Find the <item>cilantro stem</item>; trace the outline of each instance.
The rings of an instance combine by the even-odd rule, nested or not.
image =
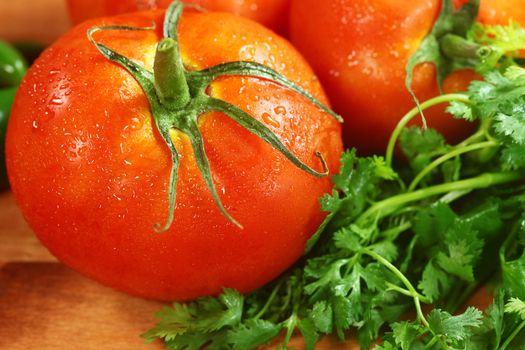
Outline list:
[[[519,222],[515,222],[511,229],[510,233],[505,240],[501,246],[499,250],[499,254],[500,264],[503,265],[506,263],[506,259],[505,255],[508,248],[512,241],[515,239],[519,232],[520,224]]]
[[[451,151],[436,159],[422,170],[413,180],[410,184],[407,191],[409,192],[413,191],[424,177],[428,175],[431,171],[448,160],[460,155],[466,153],[481,149],[499,146],[499,143],[492,141],[488,141],[455,148]]]
[[[400,287],[391,283],[387,283],[388,289],[391,290],[399,292],[399,293],[409,297],[413,297],[412,293],[408,290]]]
[[[402,131],[411,120],[416,116],[420,114],[420,109],[416,106],[401,118],[396,127],[392,133],[390,138],[388,144],[386,152],[385,159],[387,166],[392,167],[392,163],[394,151],[395,146],[400,135]],[[438,104],[455,101],[459,102],[468,103],[472,103],[467,96],[463,94],[447,94],[435,97],[424,102],[420,106],[421,110],[423,110]]]
[[[418,293],[411,283],[402,272],[397,269],[398,268],[380,255],[366,248],[364,248],[360,251],[364,254],[368,255],[389,269],[405,286],[406,290],[400,287],[394,288],[392,284],[389,287],[401,293],[402,294],[413,298],[414,303],[416,310],[417,317],[420,321],[440,343],[441,347],[445,349],[449,349],[449,347],[434,333],[430,327],[430,325],[424,315],[421,306],[421,302],[428,304],[431,302],[426,298]]]
[[[438,340],[439,339],[435,336],[434,335],[430,342],[427,343],[423,349],[424,350],[431,349],[435,344]]]
[[[254,317],[254,319],[258,319],[262,317],[266,312],[273,301],[274,300],[284,281],[284,279],[281,279],[277,285],[275,286],[270,295],[264,306],[262,308]]]
[[[421,311],[420,302],[421,301],[424,303],[429,304],[430,302],[428,299],[418,293],[411,283],[404,274],[400,271],[391,263],[382,256],[371,250],[367,248],[364,248],[360,251],[364,254],[368,255],[389,269],[405,286],[410,295],[414,300],[416,305],[416,309],[419,309],[418,314],[424,324],[428,327],[428,324],[426,320]],[[405,290],[401,293],[406,295]]]
[[[511,344],[514,339],[525,327],[525,321],[523,321],[518,327],[514,329],[514,330],[506,340],[501,347],[500,350],[504,350]]]
[[[474,282],[476,283],[471,283],[465,288],[463,288],[459,291],[463,290],[459,297],[455,298],[455,300],[454,301],[449,303],[449,304],[446,308],[447,311],[451,313],[455,313],[459,308],[460,307],[465,304],[469,297],[473,294],[475,290],[479,288],[479,282]]]
[[[280,348],[281,350],[285,350],[288,349],[288,344],[292,336],[297,324],[297,316],[295,312],[285,321],[285,328],[287,328],[286,334],[282,344]]]
[[[524,172],[515,171],[513,172],[487,173],[471,178],[437,185],[387,198],[372,205],[356,220],[357,226],[363,226],[362,222],[366,220],[370,217],[376,219],[384,217],[394,212],[399,208],[408,203],[420,200],[437,195],[454,191],[458,191],[485,188],[495,185],[507,183],[519,180],[525,178]]]

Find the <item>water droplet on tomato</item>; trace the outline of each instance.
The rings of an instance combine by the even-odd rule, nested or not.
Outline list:
[[[52,105],[59,106],[63,104],[64,102],[60,96],[54,95],[53,95],[51,100],[50,103]]]
[[[265,123],[276,128],[278,128],[280,127],[280,123],[276,120],[268,113],[266,113],[266,112],[262,114],[262,118]]]
[[[256,55],[256,49],[254,45],[245,45],[239,49],[239,54],[242,59],[251,59],[255,57]]]
[[[340,77],[341,73],[340,75],[340,72],[334,69],[330,69],[329,74],[332,76],[337,78]]]
[[[279,115],[286,115],[287,111],[285,107],[283,106],[278,106],[274,108],[274,112]]]
[[[364,74],[368,76],[372,75],[373,71],[374,70],[370,67],[366,67],[362,70],[363,74]]]
[[[392,57],[397,58],[401,57],[400,56],[400,53],[396,50],[391,50],[389,53]]]
[[[141,130],[143,126],[143,118],[136,117],[132,117],[134,118],[131,118],[131,130],[136,131]]]

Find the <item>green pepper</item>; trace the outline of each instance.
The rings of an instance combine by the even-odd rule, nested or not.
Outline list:
[[[9,185],[7,177],[7,174],[5,162],[5,138],[9,116],[11,108],[17,89],[15,86],[10,88],[0,89],[0,190],[7,189]]]
[[[30,65],[40,56],[45,47],[41,44],[33,42],[17,42],[13,44],[14,48],[24,57],[26,62]]]
[[[0,41],[0,190],[7,189],[9,185],[7,175],[5,160],[5,138],[9,116],[17,88],[25,74],[27,70],[27,64],[23,56],[12,46],[6,42]]]
[[[14,47],[9,44],[5,42],[0,41],[0,87],[8,87],[17,86],[21,81],[25,74],[27,70],[27,64],[24,58]]]

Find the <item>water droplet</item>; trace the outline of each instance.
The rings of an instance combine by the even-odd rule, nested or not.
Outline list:
[[[52,105],[58,106],[63,104],[64,102],[61,97],[57,95],[53,95],[51,100],[50,103]]]
[[[256,49],[254,45],[245,45],[239,50],[239,54],[242,58],[246,59],[253,58],[256,56]]]
[[[279,115],[285,115],[287,112],[285,107],[283,106],[278,106],[274,108],[274,112]]]
[[[329,74],[332,76],[337,78],[340,77],[340,72],[334,69],[330,69]]]
[[[389,53],[392,57],[397,58],[401,57],[400,56],[400,53],[396,50],[391,50]]]
[[[276,120],[269,114],[265,112],[265,113],[262,114],[262,118],[265,123],[276,128],[278,128],[280,127],[280,123]]]
[[[141,130],[143,126],[143,119],[138,117],[135,117],[131,118],[131,129],[135,131]]]

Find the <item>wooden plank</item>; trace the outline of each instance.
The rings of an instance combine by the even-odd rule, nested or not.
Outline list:
[[[128,349],[163,349],[161,343],[146,345],[139,335],[155,324],[152,315],[162,307],[161,303],[132,297],[112,290],[85,278],[58,263],[9,263],[3,267],[0,273],[0,349],[21,350],[37,348],[45,350],[64,349],[94,350],[103,349],[107,350]]]

